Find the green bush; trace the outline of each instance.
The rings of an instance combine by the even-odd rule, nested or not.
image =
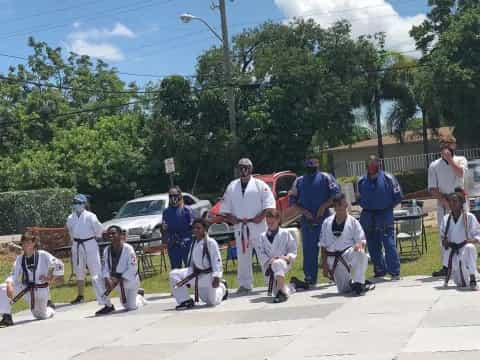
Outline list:
[[[57,188],[39,190],[6,192],[0,194],[0,235],[24,233],[25,228],[33,226],[50,227],[64,227],[66,218],[71,211],[71,202],[76,190],[71,189]]]
[[[415,192],[426,189],[428,185],[427,184],[427,170],[420,170],[418,171],[411,171],[400,174],[395,175],[397,179],[401,186],[403,193],[407,194]]]

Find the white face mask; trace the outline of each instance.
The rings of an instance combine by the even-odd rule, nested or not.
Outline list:
[[[84,210],[85,210],[85,204],[74,204],[73,206],[73,210],[77,213],[79,214],[80,213]]]

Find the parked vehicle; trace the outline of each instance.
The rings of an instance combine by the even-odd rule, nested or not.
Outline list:
[[[160,228],[162,223],[162,217],[164,209],[168,206],[168,193],[160,194],[152,195],[131,200],[125,203],[116,214],[114,218],[104,223],[104,227],[106,228],[112,225],[116,225],[127,231],[128,236],[128,240],[135,240],[141,237],[152,238],[161,238]],[[193,211],[196,217],[206,217],[211,207],[210,201],[206,200],[201,200],[188,193],[183,193],[183,197],[185,205],[190,207]]]
[[[276,206],[282,215],[282,212],[289,206],[288,201],[288,192],[291,188],[297,176],[294,172],[288,171],[284,171],[265,175],[256,174],[252,176],[263,181],[271,188],[276,200]],[[222,242],[230,240],[234,238],[234,232],[232,224],[227,223],[225,217],[220,213],[222,199],[220,199],[211,209],[208,214],[208,219],[211,224],[208,234],[219,242]]]
[[[480,212],[480,159],[476,159],[468,162],[468,173],[466,177],[466,190],[468,194],[470,207],[471,210]]]

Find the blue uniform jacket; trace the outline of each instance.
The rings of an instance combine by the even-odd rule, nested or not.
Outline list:
[[[164,210],[163,215],[163,221],[167,226],[167,235],[169,243],[172,241],[178,241],[183,242],[188,241],[192,239],[192,223],[194,219],[194,215],[192,210],[186,206],[184,207],[169,207]]]
[[[331,198],[340,191],[338,184],[333,176],[327,173],[321,172],[316,172],[315,174],[298,177],[294,183],[290,192],[289,199],[289,204],[297,204],[311,212],[315,216],[320,206]],[[321,225],[324,219],[331,215],[329,210],[326,210],[321,220],[317,223]],[[306,219],[302,217],[302,225],[307,223]]]
[[[403,198],[402,190],[396,178],[392,175],[383,171],[379,171],[378,176],[372,179],[366,175],[360,178],[357,185],[360,205],[363,209],[361,217],[361,222],[364,227],[376,226],[393,225],[393,208],[401,202]]]

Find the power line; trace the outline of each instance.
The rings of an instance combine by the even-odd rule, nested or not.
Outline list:
[[[92,20],[108,16],[122,14],[136,11],[140,10],[157,5],[161,5],[170,3],[175,0],[166,0],[161,3],[155,3],[155,0],[138,1],[129,5],[127,5],[104,11],[92,16],[81,18],[83,20]],[[37,27],[22,29],[16,32],[0,35],[0,39],[8,39],[20,36],[29,35],[34,32],[41,32],[53,30],[64,27],[70,26],[71,22],[59,24],[50,25],[46,25],[39,28]]]

